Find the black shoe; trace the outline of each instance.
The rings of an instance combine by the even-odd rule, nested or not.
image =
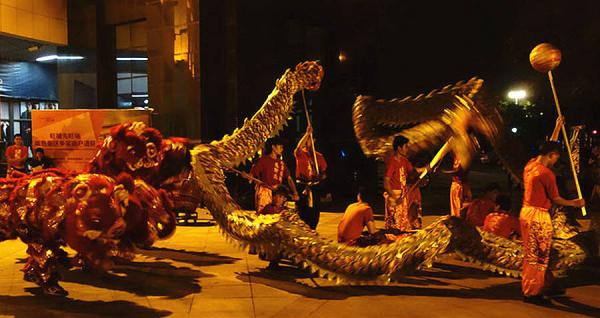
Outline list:
[[[270,270],[274,271],[279,269],[280,267],[278,261],[271,261],[267,267],[268,270]]]
[[[250,246],[248,252],[248,254],[253,255],[257,255],[258,253],[256,247],[252,246]]]
[[[524,302],[539,305],[550,305],[551,303],[552,302],[548,299],[540,295],[536,296],[524,296],[523,300]]]
[[[37,275],[31,271],[27,271],[24,275],[24,280],[30,282],[36,283],[37,285],[41,281]]]
[[[544,293],[545,296],[551,297],[555,297],[562,296],[566,294],[566,290],[562,288],[558,287],[553,287]]]
[[[67,291],[57,284],[48,284],[41,287],[45,295],[61,297],[65,297],[69,294],[68,293]]]

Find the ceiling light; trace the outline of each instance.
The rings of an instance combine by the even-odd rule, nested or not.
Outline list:
[[[121,61],[146,61],[149,59],[146,57],[117,57],[116,60]]]
[[[59,60],[80,60],[85,58],[81,56],[66,56],[50,55],[46,55],[48,56],[44,56],[37,58],[36,59],[37,62],[41,62]]]

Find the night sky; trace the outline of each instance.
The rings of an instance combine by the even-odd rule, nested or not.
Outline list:
[[[323,62],[326,74],[321,91],[315,94],[315,115],[319,115],[317,108],[328,108],[337,112],[349,110],[355,94],[372,95],[383,98],[401,97],[420,93],[474,76],[482,77],[485,81],[485,88],[492,97],[505,98],[506,92],[512,87],[524,87],[532,94],[531,101],[545,105],[552,101],[546,76],[535,72],[528,63],[529,51],[538,43],[551,42],[563,51],[563,61],[554,73],[560,99],[570,122],[589,120],[598,113],[596,105],[600,102],[600,5],[598,1],[387,1],[383,0],[355,1],[344,0],[334,1],[316,1],[241,1],[238,9],[239,35],[240,108],[249,115],[258,107],[276,78],[287,68],[303,60],[318,59]],[[336,58],[341,49],[348,56],[347,62],[341,63]],[[323,115],[330,115],[328,110]]]
[[[235,10],[236,21],[237,89],[237,118],[226,117],[227,124],[213,129],[219,134],[229,132],[258,109],[284,70],[306,60],[320,60],[326,72],[320,91],[309,94],[318,149],[345,174],[370,164],[361,153],[354,136],[351,120],[351,107],[357,95],[371,95],[382,98],[413,96],[476,76],[485,79],[484,89],[492,104],[507,99],[506,94],[511,88],[524,88],[544,115],[537,118],[536,132],[543,135],[551,130],[556,114],[547,77],[531,68],[528,57],[532,48],[542,42],[549,42],[561,49],[563,58],[554,75],[562,108],[569,124],[584,123],[590,128],[599,128],[600,82],[600,1],[405,1],[365,0],[238,1]],[[295,123],[283,134],[292,142],[298,139],[306,124],[302,122],[297,127]],[[228,50],[227,42],[208,44],[208,49]],[[337,59],[341,50],[348,59],[342,63]],[[343,159],[341,151],[356,160]]]

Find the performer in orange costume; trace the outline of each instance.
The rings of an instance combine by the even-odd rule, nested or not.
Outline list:
[[[426,168],[413,168],[411,162],[407,159],[406,154],[408,139],[402,136],[396,136],[393,142],[394,153],[387,158],[384,178],[385,220],[385,228],[398,230],[403,232],[421,228],[421,196],[419,188],[415,187],[411,193],[407,193],[411,187],[411,181],[415,179],[418,173],[422,172]]]
[[[263,208],[272,202],[272,190],[281,185],[285,178],[292,192],[292,201],[298,201],[298,194],[294,182],[291,177],[288,169],[284,161],[280,159],[283,152],[283,141],[278,138],[272,138],[267,143],[269,152],[261,157],[252,167],[250,173],[253,177],[262,181],[262,184],[257,184],[255,190],[255,204],[257,213],[261,213]]]
[[[366,227],[371,237],[377,232],[374,221],[373,211],[369,203],[372,199],[373,195],[364,188],[361,187],[358,192],[357,197],[357,202],[348,205],[338,225],[338,232],[337,237],[339,243],[344,243],[351,246],[362,246],[361,244],[368,240],[368,238],[362,236],[363,229]]]
[[[483,226],[485,218],[489,213],[493,212],[496,206],[496,198],[500,192],[500,186],[496,183],[490,183],[485,187],[483,196],[472,201],[467,208],[466,215],[466,220],[470,223],[475,226]]]
[[[450,191],[450,207],[452,216],[461,217],[461,211],[466,207],[465,203],[472,201],[472,193],[470,187],[468,183],[468,171],[464,170],[460,165],[460,160],[455,156],[452,173],[453,173],[451,186]]]
[[[496,198],[496,206],[495,210],[487,215],[484,222],[483,230],[505,238],[520,237],[521,233],[519,220],[517,216],[514,216],[511,210],[511,202],[510,197],[505,194],[499,194]]]
[[[522,290],[525,302],[540,304],[546,304],[550,302],[543,295],[550,296],[563,294],[564,290],[556,288],[550,289],[553,278],[548,266],[553,230],[550,215],[548,211],[553,202],[558,205],[580,207],[586,205],[583,199],[568,200],[561,197],[558,192],[555,175],[549,168],[553,166],[560,157],[561,145],[555,141],[558,133],[552,135],[551,141],[545,142],[540,148],[539,154],[528,162],[524,169],[523,177],[524,183],[524,189],[523,206],[520,213],[520,221],[523,243],[523,250],[524,256],[522,278]],[[557,127],[561,125],[562,118],[558,118]]]

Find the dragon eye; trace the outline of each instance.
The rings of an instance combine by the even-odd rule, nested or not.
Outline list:
[[[147,143],[146,146],[146,153],[148,157],[153,158],[157,155],[157,148],[155,144],[151,143]]]
[[[77,199],[81,199],[85,198],[89,195],[90,191],[89,186],[85,184],[79,184],[73,189],[72,193]]]
[[[127,148],[127,152],[132,155],[135,155],[136,152],[134,146],[128,146]]]

